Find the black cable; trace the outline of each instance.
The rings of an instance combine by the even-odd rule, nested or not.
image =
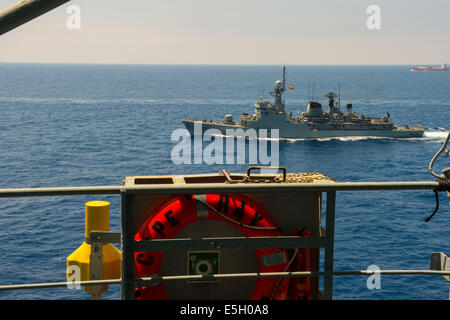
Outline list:
[[[230,218],[224,215],[214,208],[207,203],[197,198],[188,195],[187,197],[188,199],[193,200],[201,204],[211,210],[216,214],[228,221],[232,223],[236,224],[242,227],[254,230],[268,231],[272,231],[276,230],[277,231],[281,231],[281,229],[277,227],[260,227],[248,225],[241,223]]]
[[[294,253],[288,264],[285,268],[283,272],[287,272],[287,270],[288,270],[295,259],[298,253],[299,249],[300,248],[296,248]],[[279,286],[280,286],[282,281],[282,277],[280,277],[277,283],[277,284],[274,289],[271,297],[270,300],[274,300],[273,299],[275,295],[278,290]]]
[[[437,212],[439,208],[439,203],[438,190],[434,190],[436,202],[436,207],[434,211],[430,216],[425,219],[425,222],[429,222],[431,219],[435,214]]]
[[[444,178],[446,177],[443,175],[439,175],[434,172],[432,168],[435,161],[444,150],[446,150],[446,147],[450,139],[450,132],[449,132],[447,137],[446,140],[442,146],[438,151],[433,157],[429,164],[429,170],[432,175],[439,179]]]

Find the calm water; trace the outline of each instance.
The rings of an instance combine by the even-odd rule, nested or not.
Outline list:
[[[273,82],[281,77],[281,66],[140,66],[0,64],[0,106],[2,113],[0,124],[0,188],[120,185],[126,176],[139,175],[219,172],[222,168],[242,173],[248,165],[173,165],[169,155],[174,145],[170,139],[172,131],[182,127],[181,118],[217,119],[230,112],[237,118],[241,112],[252,112],[254,100],[271,89]],[[410,72],[408,66],[287,66],[288,83],[296,86],[285,95],[287,111],[304,111],[308,94],[308,82],[314,80],[314,97],[325,104],[324,93],[337,90],[340,82],[342,103],[352,102],[355,112],[381,117],[388,111],[395,124],[423,124],[426,128],[425,138],[419,139],[346,139],[300,140],[280,143],[280,165],[287,167],[289,172],[320,171],[340,181],[372,181],[433,180],[427,169],[429,161],[442,144],[449,128],[450,102],[449,98],[450,72]],[[450,254],[450,209],[441,193],[441,208],[429,224],[422,221],[435,209],[434,194],[430,191],[371,192],[341,192],[337,194],[335,260],[335,270],[365,269],[374,263],[382,269],[429,269],[429,252],[440,251]],[[84,202],[92,200],[111,201],[111,231],[120,231],[120,199],[115,196],[76,197],[58,197],[2,199],[0,203],[0,285],[11,284],[65,281],[65,260],[84,240]],[[335,277],[334,299],[448,299],[448,282],[441,277],[382,276],[380,290],[367,290],[365,277]],[[59,289],[0,292],[0,299],[89,299],[85,291]],[[120,299],[119,286],[111,286],[104,299]],[[439,160],[435,166],[438,170],[448,166],[448,158]]]

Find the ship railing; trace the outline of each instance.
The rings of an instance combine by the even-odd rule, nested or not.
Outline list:
[[[105,186],[38,188],[0,189],[0,198],[57,196],[102,195],[119,195],[121,199],[121,232],[105,233],[91,232],[91,239],[100,241],[103,236],[107,241],[120,243],[122,252],[121,279],[79,281],[78,285],[93,285],[116,284],[121,286],[121,299],[134,299],[134,291],[136,286],[140,286],[157,281],[169,281],[205,278],[272,277],[323,277],[323,294],[317,297],[325,299],[333,299],[333,277],[342,276],[370,275],[376,272],[382,275],[439,275],[450,279],[450,263],[442,263],[437,267],[429,270],[380,270],[376,271],[364,270],[334,270],[335,201],[337,192],[354,191],[431,190],[435,191],[443,187],[438,181],[404,181],[400,182],[336,182],[302,183],[229,184],[161,185]],[[130,231],[133,224],[133,196],[140,195],[206,194],[211,192],[220,194],[231,193],[278,192],[304,192],[311,191],[326,193],[326,199],[325,232],[319,236],[305,238],[293,236],[242,238],[217,238],[150,240],[134,241],[134,234]],[[312,271],[257,273],[243,273],[204,275],[187,275],[134,277],[135,252],[141,252],[197,250],[207,250],[212,248],[230,249],[283,248],[319,248],[324,249],[323,271]],[[70,282],[56,282],[28,284],[0,285],[0,291],[53,288],[69,286]],[[442,258],[447,262],[448,258],[439,253]]]

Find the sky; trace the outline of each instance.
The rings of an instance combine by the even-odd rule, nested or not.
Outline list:
[[[450,63],[450,0],[228,0],[78,0],[74,0],[0,37],[0,62],[71,63],[142,64],[246,64],[269,65],[379,65],[402,64],[406,65]],[[80,29],[68,29],[67,20],[73,21],[73,14],[67,12],[68,8],[74,5],[80,9]],[[375,22],[373,12],[366,12],[370,4],[379,7],[379,29],[368,29],[367,21]],[[18,2],[18,0],[0,0],[0,9],[4,9]]]

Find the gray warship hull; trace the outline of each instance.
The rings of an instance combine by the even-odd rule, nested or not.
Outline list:
[[[279,80],[275,82],[275,86],[270,93],[274,98],[273,103],[260,97],[255,103],[253,114],[243,113],[240,117],[238,122],[234,122],[232,114],[226,114],[223,121],[181,119],[185,126],[191,135],[202,135],[206,132],[211,135],[220,134],[228,136],[240,136],[245,135],[250,138],[277,137],[283,139],[321,138],[344,137],[371,137],[404,138],[422,137],[424,133],[424,126],[396,126],[391,122],[389,112],[382,118],[372,118],[366,114],[358,115],[352,108],[352,104],[348,102],[346,111],[341,111],[340,96],[330,91],[324,96],[328,98],[328,110],[323,110],[322,105],[315,101],[308,101],[306,112],[293,117],[291,112],[288,116],[285,110],[285,105],[282,95],[285,90],[285,68],[283,68],[283,81]],[[271,129],[279,129],[272,136]],[[339,96],[338,102],[334,99]],[[263,128],[266,132],[260,132]]]
[[[183,119],[182,122],[192,136],[201,134],[203,135],[207,130],[212,129],[219,130],[222,135],[226,136],[233,135],[240,132],[239,130],[255,129],[258,133],[260,129],[267,129],[268,137],[271,137],[270,133],[270,129],[278,129],[279,138],[283,139],[322,138],[345,137],[364,137],[399,138],[407,138],[422,137],[425,130],[421,127],[395,127],[391,129],[384,129],[380,128],[374,129],[344,128],[319,128],[315,125],[299,123],[291,123],[287,122],[279,125],[270,124],[262,125],[261,123],[255,124],[249,124],[245,126],[238,124],[226,124],[220,121],[196,120]],[[193,129],[195,122],[201,131]]]

